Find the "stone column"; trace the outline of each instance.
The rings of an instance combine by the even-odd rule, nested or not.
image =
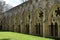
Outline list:
[[[31,34],[35,35],[36,33],[36,27],[35,29],[36,21],[36,15],[33,11],[33,13],[31,13],[31,17],[30,28],[30,34]]]
[[[21,33],[25,33],[25,23],[24,23],[22,24],[21,25]]]
[[[45,8],[43,10],[44,15],[43,20],[43,36],[45,37],[49,37],[49,26],[48,21],[49,23],[48,19],[49,13],[49,7],[48,0],[45,0]]]
[[[58,25],[58,36],[60,39],[60,25]]]
[[[40,22],[40,36],[43,36],[43,17],[42,20]]]
[[[30,34],[31,34],[35,35],[36,33],[35,25],[32,23],[31,22],[30,29]]]
[[[48,19],[48,11],[47,7],[46,10],[44,10],[43,14],[44,12],[43,20],[43,35],[44,37],[48,37],[49,35],[49,30]]]
[[[14,28],[14,32],[18,32],[16,31],[17,25],[17,14],[16,12],[15,19],[15,23]]]
[[[21,26],[21,31],[22,33],[26,33],[26,15],[27,17],[26,13],[23,13],[21,16],[21,21],[22,19]]]
[[[48,37],[49,35],[49,27],[47,22],[43,23],[43,35],[44,37]]]

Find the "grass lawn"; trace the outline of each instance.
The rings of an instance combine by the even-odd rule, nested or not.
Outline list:
[[[52,39],[46,38],[35,36],[23,34],[19,33],[9,32],[0,32],[0,40],[54,40]]]

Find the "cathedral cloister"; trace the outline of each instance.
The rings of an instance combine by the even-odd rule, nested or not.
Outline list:
[[[5,12],[1,13],[0,14],[0,30],[4,31],[8,31],[21,33],[28,34],[37,35],[45,37],[59,37],[60,39],[60,2],[57,0],[58,1],[54,0],[30,0],[28,1],[27,1],[9,10]]]

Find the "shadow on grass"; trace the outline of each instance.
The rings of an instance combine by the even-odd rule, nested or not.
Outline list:
[[[3,39],[0,39],[1,40],[11,40],[7,38]]]
[[[60,38],[56,37],[44,37],[47,38],[55,40],[60,40]],[[42,35],[35,35],[23,33],[22,34],[30,35],[34,36],[43,37]]]
[[[49,38],[56,40],[60,40],[60,38],[54,37],[46,37]]]

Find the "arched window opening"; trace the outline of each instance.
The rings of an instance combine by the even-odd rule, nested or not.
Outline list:
[[[40,23],[35,25],[36,29],[36,34],[39,35],[40,35]]]
[[[55,36],[53,37],[58,36],[58,24],[55,22],[54,26],[52,22],[51,25],[49,25],[50,32],[51,36]]]
[[[60,11],[59,6],[56,11],[55,9],[56,15],[57,17],[59,15],[60,17]]]
[[[12,25],[12,30],[10,31],[14,32],[14,25]]]
[[[9,25],[7,25],[7,31],[9,31]]]
[[[28,16],[29,18],[30,20],[30,15]]]
[[[1,20],[0,29],[1,31],[2,29],[2,22]]]
[[[39,17],[43,17],[43,12],[42,11],[39,13]]]
[[[2,30],[2,23],[0,26],[0,30]]]
[[[58,36],[58,25],[55,21],[55,36]]]
[[[21,27],[22,26],[18,25],[18,32],[21,32]]]
[[[29,34],[29,24],[26,24],[26,34]]]

